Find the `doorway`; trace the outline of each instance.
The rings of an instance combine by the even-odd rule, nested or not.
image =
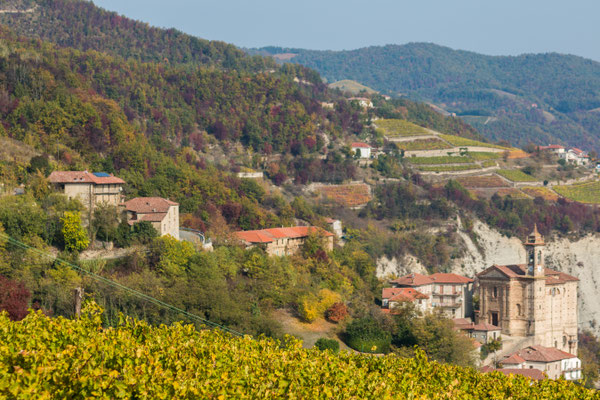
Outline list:
[[[498,312],[491,312],[491,324],[495,326],[499,326]]]

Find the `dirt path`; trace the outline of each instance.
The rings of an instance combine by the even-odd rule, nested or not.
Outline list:
[[[292,335],[299,338],[303,341],[303,347],[308,348],[312,348],[318,339],[323,337],[337,340],[340,344],[340,349],[343,350],[354,352],[338,338],[337,333],[339,327],[337,324],[331,323],[322,318],[318,319],[311,323],[306,323],[302,322],[293,316],[290,311],[283,309],[279,309],[272,312],[272,317],[278,321],[282,326],[284,333]]]

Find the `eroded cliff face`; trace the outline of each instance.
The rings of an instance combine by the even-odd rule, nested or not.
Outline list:
[[[591,234],[575,240],[557,237],[546,238],[545,261],[547,267],[568,273],[580,279],[578,300],[579,322],[580,329],[589,329],[600,335],[600,234]],[[521,238],[514,237],[510,238],[502,235],[481,222],[477,221],[474,225],[474,231],[478,236],[476,245],[467,233],[459,229],[458,233],[462,239],[465,250],[464,255],[460,258],[453,260],[451,267],[452,272],[471,277],[492,265],[521,264],[525,263],[526,253]],[[427,273],[423,265],[411,255],[399,260],[383,258],[378,261],[377,274],[381,279],[392,275],[399,276],[412,272]]]

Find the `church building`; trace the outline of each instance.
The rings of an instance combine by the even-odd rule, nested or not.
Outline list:
[[[577,301],[578,279],[565,273],[545,268],[544,263],[544,239],[535,227],[524,244],[526,249],[526,263],[517,265],[494,265],[477,274],[480,300],[478,318],[479,322],[492,324],[501,328],[502,334],[520,337],[533,336],[535,344],[550,347],[554,347],[572,354],[577,354]]]

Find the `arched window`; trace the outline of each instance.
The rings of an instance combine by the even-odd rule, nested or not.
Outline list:
[[[565,336],[563,336],[563,347],[567,345],[567,337]]]
[[[498,294],[498,291],[496,286],[494,286],[493,289],[493,298],[497,298]]]
[[[522,315],[522,311],[521,306],[520,304],[516,304],[517,310],[517,315],[520,316]]]

